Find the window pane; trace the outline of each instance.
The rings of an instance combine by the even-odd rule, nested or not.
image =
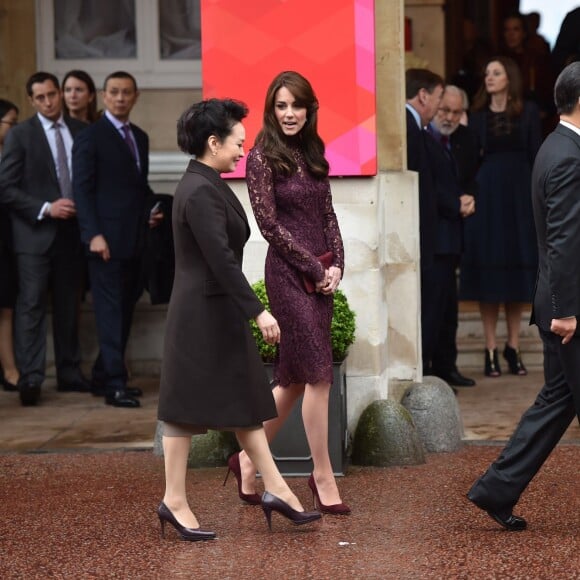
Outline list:
[[[135,0],[54,0],[55,32],[55,59],[95,59],[136,58]]]
[[[164,0],[159,2],[160,44],[160,59],[201,59],[201,29],[200,0]]]

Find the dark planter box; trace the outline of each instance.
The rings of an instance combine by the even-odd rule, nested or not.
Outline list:
[[[309,476],[313,469],[313,464],[304,429],[301,412],[302,402],[302,397],[295,406],[283,426],[270,445],[272,453],[281,473],[287,476]],[[329,405],[329,454],[335,475],[344,475],[347,467],[347,448],[349,440],[347,425],[346,390],[346,363],[334,363],[333,382],[330,392]],[[272,377],[272,365],[267,363],[265,365],[269,377]]]

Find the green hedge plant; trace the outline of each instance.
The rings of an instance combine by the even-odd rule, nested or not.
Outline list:
[[[346,295],[339,288],[334,295],[334,305],[332,322],[331,327],[331,342],[334,362],[341,362],[346,358],[349,346],[353,344],[355,337],[355,313],[350,307]],[[276,346],[267,344],[263,339],[262,334],[253,319],[251,322],[252,332],[258,346],[259,351],[263,361],[269,363],[274,361],[276,353]],[[257,296],[267,310],[270,310],[269,303],[264,280],[260,280],[252,285],[252,287]]]

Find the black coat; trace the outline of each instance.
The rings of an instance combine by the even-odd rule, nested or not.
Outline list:
[[[214,170],[192,159],[178,186],[174,198],[172,218],[175,248],[175,279],[167,317],[160,387],[158,416],[160,420],[191,425],[201,428],[251,427],[276,416],[275,404],[258,350],[248,322],[264,310],[242,271],[243,248],[249,237],[250,231],[245,211],[233,192]]]
[[[532,197],[535,223],[538,241],[539,264],[537,280],[533,301],[532,322],[548,332],[552,318],[561,318],[571,316],[580,317],[580,165],[580,136],[560,123],[555,130],[547,137],[537,154],[532,176]]]
[[[149,212],[157,202],[161,202],[160,211],[165,215],[157,227],[147,229],[145,239],[145,250],[143,254],[143,277],[146,290],[149,292],[151,304],[165,304],[169,302],[173,285],[175,269],[174,246],[171,220],[173,201],[173,196],[169,194],[154,194]]]

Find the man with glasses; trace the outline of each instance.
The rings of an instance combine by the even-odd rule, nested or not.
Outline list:
[[[478,148],[476,135],[468,128],[459,123],[466,110],[466,95],[458,87],[447,85],[438,109],[429,126],[429,131],[433,139],[429,140],[428,153],[437,197],[437,234],[435,247],[434,264],[425,274],[422,284],[426,289],[422,322],[426,338],[424,342],[424,373],[440,377],[453,387],[470,387],[475,385],[475,380],[462,375],[456,367],[457,355],[456,336],[458,324],[458,305],[456,272],[463,247],[463,220],[474,213],[476,185],[475,178],[478,161]]]

